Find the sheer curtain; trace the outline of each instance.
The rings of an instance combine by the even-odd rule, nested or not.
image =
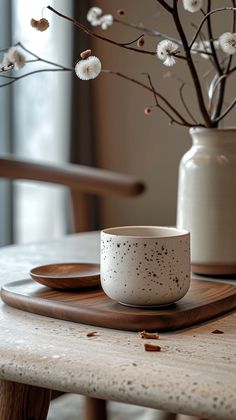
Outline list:
[[[0,110],[1,108],[0,117],[0,153],[7,153],[11,151],[12,141],[11,123],[10,119],[11,113],[11,88],[6,88],[0,89]],[[12,196],[10,183],[4,180],[0,180],[0,233],[0,246],[10,243],[12,241],[11,218],[11,200]],[[11,19],[11,2],[0,0],[0,48],[3,48],[11,43],[11,27],[10,23]]]
[[[71,73],[47,72],[32,75],[19,81],[13,85],[13,110],[12,115],[13,125],[14,153],[20,156],[43,161],[60,162],[68,160],[70,144],[70,129]],[[57,237],[66,232],[65,202],[66,198],[64,189],[57,187],[25,182],[17,182],[14,188],[14,242],[18,243],[48,239]],[[48,30],[42,33],[35,30],[30,26],[30,18],[41,19],[43,6],[47,6],[48,1],[42,0],[35,2],[31,0],[12,0],[12,31],[13,43],[21,41],[26,48],[45,59],[69,66],[71,65],[72,35],[71,25],[50,13],[46,8],[43,12],[43,16],[51,22]],[[51,5],[66,14],[72,15],[72,0],[53,0]],[[35,64],[31,64],[30,70],[35,69]]]

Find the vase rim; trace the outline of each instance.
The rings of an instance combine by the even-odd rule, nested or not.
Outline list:
[[[236,131],[236,126],[234,127],[228,126],[230,127],[220,128],[216,128],[198,127],[192,127],[189,129],[189,133],[191,134],[195,133],[199,133],[207,131],[214,132],[220,132],[218,131],[225,132]]]

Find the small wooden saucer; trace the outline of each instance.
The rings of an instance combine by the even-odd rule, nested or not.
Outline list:
[[[58,289],[68,289],[83,288],[94,287],[100,285],[100,268],[99,264],[89,263],[58,263],[56,264],[52,264],[40,266],[33,268],[29,273],[33,280],[48,287]]]

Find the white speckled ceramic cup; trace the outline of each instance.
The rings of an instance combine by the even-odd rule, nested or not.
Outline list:
[[[101,284],[104,291],[110,298],[120,303],[131,306],[155,306],[164,305],[176,302],[186,294],[190,285],[190,235],[188,231],[171,227],[151,226],[126,226],[106,229],[101,232]]]

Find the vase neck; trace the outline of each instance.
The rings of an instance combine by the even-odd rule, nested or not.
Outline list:
[[[236,146],[236,129],[191,129],[190,131],[190,135],[192,139],[193,145],[206,146],[222,146],[231,145]]]

